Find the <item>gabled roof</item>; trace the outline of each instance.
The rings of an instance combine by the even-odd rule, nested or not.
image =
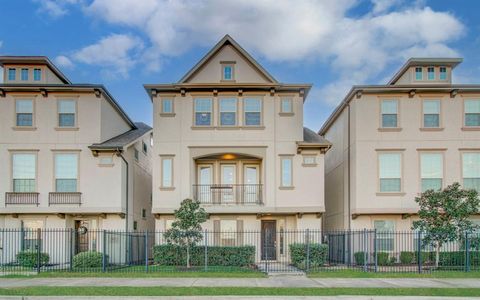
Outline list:
[[[400,69],[392,78],[386,85],[391,85],[395,84],[408,69],[413,66],[449,66],[453,69],[464,60],[461,58],[410,58]]]
[[[71,84],[70,80],[50,61],[48,57],[44,56],[0,56],[0,66],[2,67],[6,64],[31,64],[46,65],[63,83],[67,84]]]
[[[297,151],[301,151],[303,149],[322,149],[326,152],[332,145],[328,140],[316,133],[312,130],[306,127],[303,127],[303,141],[301,141],[297,142]]]
[[[220,51],[225,45],[230,45],[250,63],[268,80],[273,83],[277,83],[277,80],[270,74],[246,51],[230,36],[227,34],[190,70],[179,80],[178,84],[185,83],[190,79],[200,70],[202,69],[204,65]]]
[[[130,144],[148,132],[152,130],[151,127],[142,122],[136,122],[135,124],[136,128],[119,135],[101,143],[95,143],[88,147],[92,150],[122,150],[122,148]]]

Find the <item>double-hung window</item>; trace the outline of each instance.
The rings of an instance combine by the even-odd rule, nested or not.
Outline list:
[[[445,67],[440,67],[439,70],[439,79],[442,80],[447,80],[447,68]]]
[[[21,71],[21,80],[24,81],[28,81],[29,70],[28,68],[22,68]]]
[[[171,98],[163,98],[161,102],[162,106],[161,108],[161,112],[164,114],[172,114],[174,113],[173,106],[173,99]]]
[[[12,156],[12,163],[13,171],[12,175],[13,181],[13,192],[35,192],[36,180],[36,155],[31,153],[14,153]]]
[[[374,227],[376,231],[376,243],[377,243],[376,247],[377,251],[394,251],[394,245],[395,225],[394,221],[386,220],[374,220]]]
[[[33,71],[34,82],[35,81],[41,81],[41,69],[37,68],[36,67]]]
[[[72,153],[56,153],[55,156],[55,186],[56,192],[77,192],[78,172],[78,154]]]
[[[33,100],[29,99],[18,99],[20,100],[16,100],[16,126],[22,126],[29,127],[33,126]]]
[[[423,103],[423,127],[426,128],[436,128],[440,127],[440,111],[441,107],[440,100],[424,100]]]
[[[402,172],[401,168],[402,164],[402,157],[401,153],[380,153],[378,158],[379,166],[379,191],[387,193],[397,192],[401,192],[402,186]]]
[[[233,64],[222,64],[222,80],[229,81],[233,81],[234,79],[234,68]]]
[[[436,191],[442,189],[443,175],[443,154],[439,153],[421,153],[420,156],[421,187],[421,191],[424,192],[428,190],[434,190]]]
[[[162,188],[172,188],[173,186],[173,157],[162,157],[161,162],[161,171],[162,179],[161,177]]]
[[[382,100],[381,104],[381,108],[382,128],[397,128],[398,126],[398,101],[394,99],[389,99],[387,100]]]
[[[61,127],[73,127],[75,126],[76,112],[76,101],[74,100],[59,100],[58,103],[58,126]]]
[[[262,107],[261,100],[258,98],[245,98],[244,101],[244,125],[247,126],[260,126],[261,124],[261,119]]]
[[[237,113],[237,99],[235,98],[220,98],[219,100],[220,122],[220,126],[235,126],[237,123],[236,119]]]
[[[428,67],[427,70],[427,79],[430,80],[435,80],[435,68],[433,67]]]
[[[194,105],[195,113],[195,126],[211,126],[212,124],[212,99],[206,98],[198,98],[193,101],[195,101]]]
[[[293,113],[293,107],[292,98],[290,97],[282,97],[281,100],[281,113],[287,113],[285,114]]]
[[[14,68],[9,68],[8,71],[8,80],[11,81],[15,81],[16,79],[16,69]]]
[[[465,189],[472,189],[476,190],[480,193],[480,152],[466,152],[462,154],[462,158],[463,162],[462,161],[463,181],[463,185]]]
[[[293,185],[293,174],[292,176],[293,171],[292,160],[293,162],[292,157],[288,156],[285,156],[281,157],[281,187],[292,187]]]
[[[480,127],[480,99],[467,99],[465,100],[464,101],[464,108],[465,114],[464,118],[465,126],[468,127]]]
[[[423,79],[423,68],[421,67],[416,67],[415,70],[415,80],[418,80],[419,81]]]

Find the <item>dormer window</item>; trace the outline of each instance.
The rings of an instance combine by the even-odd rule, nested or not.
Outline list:
[[[428,67],[427,71],[428,77],[427,76],[428,80],[435,80],[435,71],[434,67]]]
[[[33,72],[34,81],[41,81],[41,69],[37,68],[35,68]]]
[[[28,81],[28,76],[29,70],[26,68],[22,68],[21,71],[21,80],[24,81]]]
[[[422,80],[423,78],[423,68],[421,67],[416,67],[415,70],[415,80]]]
[[[442,80],[447,80],[447,68],[445,67],[440,67],[439,70],[439,79]]]
[[[222,80],[227,81],[233,81],[234,79],[234,66],[235,62],[223,62],[221,63],[222,67]]]
[[[14,68],[9,68],[8,71],[8,80],[11,81],[15,81],[16,79],[16,69]]]

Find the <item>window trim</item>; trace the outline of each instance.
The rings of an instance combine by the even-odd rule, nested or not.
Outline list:
[[[475,100],[480,101],[480,97],[463,97],[462,114],[462,130],[465,131],[473,131],[480,130],[480,126],[467,126],[466,123],[466,109],[465,111],[466,101],[469,100]]]
[[[280,110],[279,115],[282,116],[293,116],[294,114],[294,105],[293,96],[287,95],[289,96],[281,96],[280,99]],[[283,108],[283,103],[285,100],[291,103],[290,104],[291,111],[284,111]]]
[[[30,69],[26,67],[21,67],[20,70],[20,81],[24,82],[28,82],[30,77]],[[25,70],[26,72],[26,79],[23,78],[24,72]]]
[[[34,69],[33,67],[32,74],[32,78],[34,82],[42,82],[43,74],[42,68],[36,67]],[[36,79],[35,78],[36,71],[39,71],[40,73],[40,78],[38,80]]]
[[[14,114],[14,124],[12,128],[12,129],[17,130],[36,130],[36,96],[30,96],[32,95],[24,96],[19,95],[14,97],[14,108],[13,106]],[[32,101],[32,125],[30,126],[21,126],[17,125],[17,103],[20,99],[20,101],[24,100],[28,100]]]
[[[244,94],[241,100],[242,102],[242,128],[248,129],[249,128],[263,128],[264,126],[264,118],[263,114],[264,110],[264,97],[259,95],[246,95]],[[246,122],[246,115],[247,111],[245,109],[245,104],[248,99],[256,99],[261,102],[260,103],[260,123],[257,125],[247,125]]]
[[[376,153],[377,157],[376,159],[377,165],[377,189],[376,195],[379,196],[401,196],[405,194],[404,189],[404,155],[405,149],[376,149]],[[400,154],[400,191],[389,192],[385,192],[381,191],[380,186],[380,155],[383,154]]]
[[[436,75],[436,70],[435,66],[427,66],[427,76],[426,80],[429,81],[435,81],[437,76]],[[433,77],[431,80],[429,77],[429,68],[433,68]]]
[[[162,153],[160,156],[160,190],[173,190],[175,189],[174,172],[174,159],[175,155],[171,154],[163,155]],[[164,175],[163,171],[164,161],[167,160],[171,160],[171,171],[170,169],[171,177],[171,186],[165,186],[164,183]]]
[[[449,75],[448,68],[445,66],[439,66],[438,69],[438,80],[443,81],[448,81],[449,79]],[[442,73],[441,70],[443,67],[445,70],[445,79],[442,79],[441,76]]]
[[[114,166],[114,162],[113,158],[114,154],[104,153],[99,153],[98,156],[98,166],[101,167],[112,167]],[[112,159],[112,162],[110,163],[102,163],[101,159],[107,157]]]
[[[371,221],[371,225],[375,232],[377,236],[377,243],[379,239],[380,240],[385,240],[385,238],[378,238],[378,235],[383,233],[381,231],[379,232],[375,227],[375,222],[378,221],[384,221],[393,222],[394,227],[391,235],[392,237],[388,239],[392,239],[393,241],[392,250],[386,250],[384,249],[378,250],[378,247],[377,250],[380,251],[385,252],[392,253],[396,251],[395,247],[396,245],[395,233],[396,233],[397,224],[396,220],[388,219],[390,218],[384,219],[386,218],[381,219],[377,218],[373,218]]]
[[[401,120],[400,97],[396,97],[392,98],[379,98],[379,126],[378,130],[381,131],[401,131],[402,129],[401,124]],[[397,122],[396,127],[383,127],[383,120],[382,103],[388,100],[395,100],[397,105],[397,114],[396,112],[397,118]]]
[[[160,98],[160,116],[169,117],[175,116],[175,105],[174,96],[164,96]],[[165,112],[164,109],[164,103],[166,100],[170,100],[171,102],[171,112]]]
[[[415,66],[413,69],[413,73],[414,73],[413,75],[414,81],[423,81],[424,79],[424,70],[423,66]],[[421,70],[421,75],[422,75],[420,79],[417,79],[416,74],[417,76],[417,70],[415,69],[420,68]]]
[[[419,180],[419,184],[418,189],[419,193],[423,193],[422,184],[422,177],[421,158],[422,154],[440,154],[442,157],[442,178],[441,176],[442,182],[441,189],[445,189],[445,175],[446,177],[445,167],[446,162],[445,155],[445,149],[417,149],[418,155],[418,171],[419,177],[418,175]]]
[[[440,131],[444,129],[443,126],[443,101],[442,97],[436,98],[438,97],[431,97],[433,98],[427,97],[429,98],[423,98],[421,102],[421,119],[420,130],[423,131]],[[435,100],[439,101],[439,114],[438,112],[439,118],[439,126],[437,127],[425,127],[425,120],[424,105],[426,101],[433,101],[431,100]]]
[[[6,79],[7,77],[8,81],[17,81],[17,68],[15,68],[9,67],[7,70]],[[13,70],[14,72],[14,78],[12,79],[10,79],[10,71]]]
[[[74,97],[70,96],[68,97],[56,97],[57,99],[57,105],[56,103],[57,111],[57,117],[55,130],[62,131],[74,130],[78,130],[78,97]],[[73,101],[74,103],[75,110],[74,115],[74,125],[72,126],[60,126],[60,102],[63,101]]]
[[[290,154],[281,154],[279,155],[280,167],[280,182],[279,189],[281,190],[285,190],[294,189],[294,156],[296,155]],[[287,159],[291,161],[291,172],[290,177],[291,175],[291,180],[290,185],[286,186],[287,185],[283,185],[283,161]]]
[[[240,100],[237,96],[233,95],[229,96],[230,95],[222,95],[217,97],[217,112],[218,110],[217,126],[222,128],[237,127],[239,126],[239,119],[240,103],[239,105]],[[225,99],[235,99],[235,109],[236,107],[235,114],[235,124],[233,125],[222,125],[221,122],[221,112],[222,114],[221,107],[221,101]],[[227,112],[232,112],[230,111],[224,111]]]
[[[136,162],[140,162],[139,161],[140,158],[138,149],[135,147],[134,148],[134,159]]]
[[[463,161],[464,154],[469,153],[474,153],[480,155],[480,149],[477,148],[473,149],[459,149],[460,155],[460,178],[462,189],[464,185],[464,175],[463,177],[464,171],[464,159]]]
[[[235,70],[235,66],[236,62],[234,61],[222,61],[220,62],[221,68],[221,78],[220,82],[234,82],[236,81]],[[225,73],[224,71],[225,67],[230,67],[231,69],[231,79],[225,79]]]
[[[192,106],[193,111],[192,118],[193,118],[192,123],[192,128],[214,128],[215,120],[215,97],[211,96],[194,96],[192,97],[193,101],[193,108]],[[196,100],[199,99],[206,99],[210,100],[211,104],[211,108],[210,113],[211,113],[210,124],[208,125],[197,125],[196,120],[196,112],[197,114],[196,107]]]
[[[302,166],[305,167],[316,167],[318,164],[318,155],[316,154],[302,154]],[[306,163],[304,159],[308,157],[312,157],[316,160],[315,161],[314,163]]]
[[[15,154],[31,154],[35,156],[35,187],[34,192],[37,193],[38,191],[38,154],[39,150],[37,149],[32,149],[30,150],[8,150],[10,153],[10,173],[9,171],[10,177],[10,191],[14,192],[14,185],[13,180],[14,182],[13,171],[13,158]]]
[[[80,160],[81,159],[80,154],[81,150],[68,150],[56,149],[52,149],[53,155],[53,162],[52,160],[53,166],[53,178],[52,182],[53,184],[52,191],[57,191],[56,188],[56,160],[55,158],[57,154],[73,154],[77,156],[77,170],[76,181],[77,179],[76,187],[76,191],[70,193],[75,193],[79,191],[80,189],[80,165],[81,167]],[[69,192],[64,192],[67,193]]]
[[[142,139],[142,151],[146,156],[148,152],[148,146]]]

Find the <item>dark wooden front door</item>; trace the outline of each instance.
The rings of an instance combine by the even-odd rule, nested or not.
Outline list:
[[[261,222],[261,243],[262,247],[261,252],[261,260],[276,260],[276,220],[266,220]]]
[[[75,222],[75,228],[76,242],[75,253],[77,253],[84,252],[89,250],[89,231],[88,233],[89,226],[88,221],[78,220],[76,221]]]

